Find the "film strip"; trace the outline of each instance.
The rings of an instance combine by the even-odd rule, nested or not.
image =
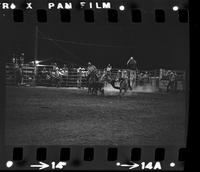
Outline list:
[[[165,23],[166,21],[166,14],[164,10],[162,9],[156,9],[154,12],[152,19],[156,23]],[[177,19],[180,23],[188,23],[188,10],[186,9],[179,9],[177,10],[177,7],[175,6],[173,7],[173,11],[179,11],[178,12]],[[37,22],[41,23],[45,23],[48,22],[47,16],[52,15],[48,13],[47,10],[42,9],[38,9],[37,11],[36,9],[36,18]],[[105,18],[108,23],[116,23],[120,22],[118,19],[118,11],[114,9],[108,9],[106,18]],[[130,13],[131,13],[130,17],[128,18],[131,18],[130,22],[135,23],[141,23],[142,21],[142,11],[139,9],[132,9]],[[72,11],[63,9],[58,13],[60,14],[58,20],[59,21],[63,23],[70,23],[72,19],[71,18],[71,12]],[[89,23],[96,23],[94,10],[88,9],[84,10],[83,9],[84,22]],[[23,22],[24,20],[24,11],[19,9],[14,9],[13,12],[13,21],[18,23],[19,22]],[[120,19],[123,20],[123,18]]]
[[[167,148],[144,147],[140,148],[122,147],[103,147],[99,146],[91,147],[84,147],[76,146],[66,147],[54,146],[52,147],[16,147],[8,150],[7,155],[5,158],[6,161],[4,169],[13,169],[17,170],[22,169],[41,169],[79,170],[128,170],[132,169],[139,170],[183,170],[186,153],[186,148],[177,149],[179,148]],[[64,165],[55,167],[59,163]]]
[[[188,1],[154,0],[136,0],[80,1],[76,0],[70,1],[50,1],[46,0],[24,1],[9,0],[0,3],[0,22],[3,23],[2,30],[5,34],[2,38],[4,50],[2,56],[1,70],[3,75],[1,79],[1,91],[2,95],[1,102],[1,118],[0,169],[5,170],[123,170],[159,170],[180,171],[184,170],[187,151],[186,145],[189,113],[189,18]]]

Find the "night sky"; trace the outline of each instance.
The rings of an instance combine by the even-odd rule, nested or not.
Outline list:
[[[176,69],[184,69],[188,66],[189,52],[189,32],[187,24],[178,23],[177,16],[173,15],[167,21],[167,23],[161,24],[157,24],[153,22],[153,18],[150,19],[138,24],[134,24],[127,20],[128,22],[125,21],[120,24],[112,24],[100,22],[96,24],[89,24],[82,22],[78,22],[78,21],[66,24],[51,21],[47,24],[37,24],[39,28],[38,51],[38,60],[47,59],[57,60],[63,62],[72,62],[78,65],[87,65],[88,60],[100,68],[104,67],[109,63],[114,67],[120,68],[124,67],[128,59],[132,56],[137,60],[139,69],[157,69],[161,68]],[[11,59],[13,53],[18,54],[21,52],[25,52],[25,61],[27,62],[34,59],[35,23],[28,22],[21,24],[9,24],[3,27],[3,38],[6,42],[4,51],[4,55],[7,60]],[[61,41],[52,41],[44,39],[45,37]],[[72,17],[78,19],[79,14],[75,15],[72,12]],[[148,14],[145,18],[153,17],[152,14]]]

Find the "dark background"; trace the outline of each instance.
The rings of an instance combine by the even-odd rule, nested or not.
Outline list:
[[[104,67],[109,63],[114,67],[125,67],[127,61],[132,55],[138,63],[140,69],[157,69],[162,68],[182,70],[187,68],[189,57],[189,29],[188,24],[180,23],[178,20],[178,13],[173,11],[172,10],[173,5],[179,5],[179,7],[184,8],[186,4],[185,1],[159,1],[153,0],[148,2],[143,0],[138,3],[140,1],[127,1],[126,7],[127,11],[121,12],[119,10],[119,23],[113,24],[106,22],[107,10],[102,10],[101,12],[97,10],[95,14],[95,23],[89,24],[84,22],[83,15],[82,17],[83,10],[76,8],[72,10],[72,16],[71,23],[64,24],[59,21],[59,11],[57,10],[48,11],[48,23],[41,24],[36,22],[34,18],[35,10],[29,11],[25,13],[25,23],[14,24],[8,21],[8,25],[4,29],[2,36],[7,43],[4,50],[6,61],[12,60],[13,52],[17,57],[21,52],[25,52],[25,62],[27,62],[34,59],[35,29],[37,24],[39,28],[38,51],[37,59],[40,60],[48,59],[62,63],[73,63],[84,66],[89,60],[98,67]],[[166,22],[162,24],[155,23],[154,18],[154,11],[151,7],[155,7],[167,10],[166,17]],[[142,7],[142,23],[135,24],[131,23],[130,10],[132,8],[139,8]],[[7,20],[12,14],[6,14],[9,12],[0,12],[4,14],[3,18]],[[113,1],[114,7],[118,8],[118,4]],[[43,39],[45,37],[51,38],[55,41]],[[41,7],[47,2],[44,0]],[[35,4],[40,5],[38,0]]]
[[[186,62],[188,57],[187,42],[185,43],[187,32],[177,26],[174,31],[173,28],[169,27],[161,30],[161,29],[154,27],[146,29],[140,26],[136,27],[127,28],[107,26],[84,26],[80,28],[71,26],[64,27],[58,26],[54,27],[50,26],[39,26],[39,30],[50,38],[67,41],[74,41],[72,43],[57,41],[52,41],[41,39],[45,37],[39,33],[38,46],[38,59],[47,59],[51,58],[56,60],[71,61],[82,65],[90,61],[98,66],[104,66],[110,63],[114,66],[119,67],[124,65],[130,56],[135,57],[140,67],[145,69],[166,68],[184,69],[186,66]],[[20,26],[15,26],[14,32],[12,28],[8,29],[10,46],[6,48],[8,54],[7,58],[12,57],[12,53],[18,54],[21,52],[25,52],[25,61],[33,60],[34,56],[34,46],[35,30],[34,26]],[[86,43],[93,44],[95,45],[81,44],[75,44],[78,43]]]

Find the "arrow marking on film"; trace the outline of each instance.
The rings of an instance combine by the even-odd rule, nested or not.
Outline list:
[[[133,169],[139,167],[139,164],[135,163],[131,161],[129,161],[133,164],[132,165],[126,164],[122,164],[118,163],[117,166],[125,167],[129,167],[129,169]]]
[[[36,165],[32,165],[29,167],[35,168],[39,168],[39,170],[41,170],[49,167],[49,165],[45,163],[41,162],[38,162],[41,164]]]
[[[131,169],[139,167],[139,164],[135,163],[131,161],[133,163],[132,167],[128,168]]]

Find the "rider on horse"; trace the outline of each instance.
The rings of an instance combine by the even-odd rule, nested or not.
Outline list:
[[[88,89],[88,93],[98,92],[97,91],[95,88],[98,82],[98,78],[97,73],[98,72],[97,68],[93,65],[92,66],[91,62],[88,62],[87,73],[87,77]]]
[[[91,62],[88,62],[88,67],[87,68],[88,74],[88,78],[90,78],[94,73],[96,76],[97,72],[97,68],[93,65],[92,66]]]

